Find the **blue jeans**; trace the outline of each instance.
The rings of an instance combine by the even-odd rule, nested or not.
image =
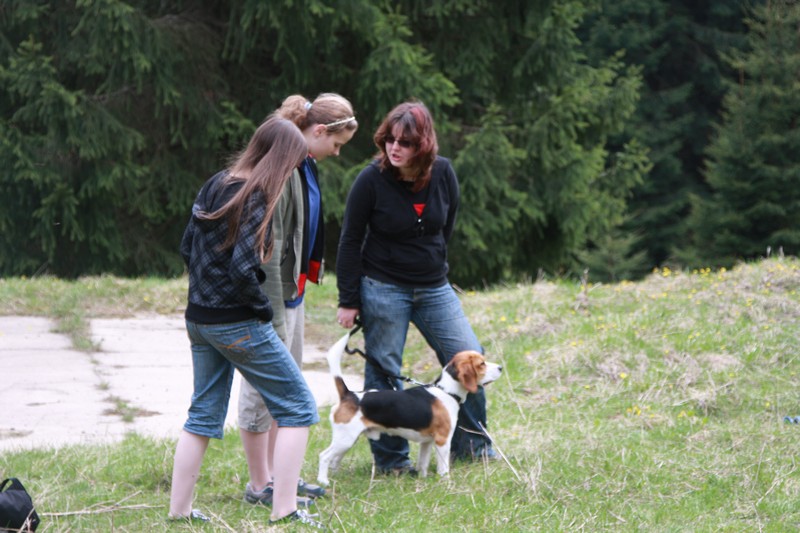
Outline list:
[[[457,296],[449,284],[434,288],[406,288],[378,281],[368,277],[362,277],[360,316],[364,330],[366,353],[377,361],[388,373],[401,375],[402,355],[410,323],[414,324],[434,351],[441,365],[446,365],[455,354],[464,350],[484,352],[464,313]],[[486,403],[483,388],[479,388],[478,394],[469,394],[459,413],[458,425],[452,441],[451,454],[457,457],[468,457],[479,454],[490,447],[488,439],[481,434],[477,421],[486,426]],[[404,438],[382,435],[379,441],[370,441],[376,466],[381,471],[410,465],[408,443]],[[365,368],[365,389],[402,389],[402,381],[390,378],[368,363]],[[462,431],[462,427],[479,434]]]
[[[319,421],[315,400],[297,364],[270,324],[254,319],[241,322],[226,324],[197,324],[187,320],[186,325],[192,351],[194,380],[194,391],[184,429],[191,433],[212,438],[222,438],[234,371],[238,369],[242,375],[261,395],[267,407],[279,426],[298,427],[307,427]]]

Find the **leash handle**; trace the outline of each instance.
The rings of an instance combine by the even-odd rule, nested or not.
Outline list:
[[[362,324],[359,318],[357,316],[354,320],[354,324],[355,324],[354,328],[350,330],[349,334],[351,337],[357,333],[358,331],[362,329]],[[353,353],[349,351],[348,349],[348,353]]]
[[[362,324],[359,318],[354,319],[355,327],[351,329],[348,335],[352,338],[358,331],[362,329]],[[357,348],[351,349],[346,343],[345,348],[345,352],[352,355],[357,353],[367,360],[368,360],[366,354]]]

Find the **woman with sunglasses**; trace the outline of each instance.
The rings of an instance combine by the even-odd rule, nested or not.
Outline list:
[[[459,201],[459,185],[450,161],[437,155],[438,146],[432,118],[427,108],[420,102],[404,102],[388,113],[372,138],[380,151],[375,158],[356,178],[348,196],[340,239],[336,267],[339,296],[338,323],[345,328],[352,328],[358,316],[364,328],[365,350],[383,369],[366,364],[364,389],[402,388],[402,382],[386,374],[401,375],[403,350],[409,325],[413,323],[436,353],[443,367],[458,352],[464,350],[483,351],[448,280],[447,244],[453,230]],[[451,452],[455,459],[495,457],[490,442],[483,435],[478,423],[486,425],[485,395],[481,388],[478,393],[469,395],[459,414],[458,427],[453,438]],[[416,473],[410,463],[408,443],[404,438],[382,435],[379,441],[370,441],[377,470],[382,473]]]

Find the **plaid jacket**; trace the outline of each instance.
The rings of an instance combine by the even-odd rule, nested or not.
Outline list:
[[[269,322],[272,318],[272,310],[269,300],[260,287],[265,278],[260,259],[256,251],[255,240],[257,229],[266,214],[266,201],[260,193],[253,195],[244,211],[236,242],[232,247],[221,251],[221,246],[227,235],[228,225],[226,220],[205,220],[197,216],[199,212],[211,213],[225,204],[241,188],[241,182],[225,183],[226,171],[222,171],[210,178],[201,189],[192,208],[192,215],[183,236],[180,248],[189,276],[188,304],[185,315],[187,320],[202,324],[229,323],[257,318]]]

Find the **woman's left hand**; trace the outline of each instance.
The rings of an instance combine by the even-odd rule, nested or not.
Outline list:
[[[344,328],[349,329],[353,328],[355,324],[355,321],[359,313],[359,309],[347,308],[339,307],[337,313],[337,320],[338,324]]]

